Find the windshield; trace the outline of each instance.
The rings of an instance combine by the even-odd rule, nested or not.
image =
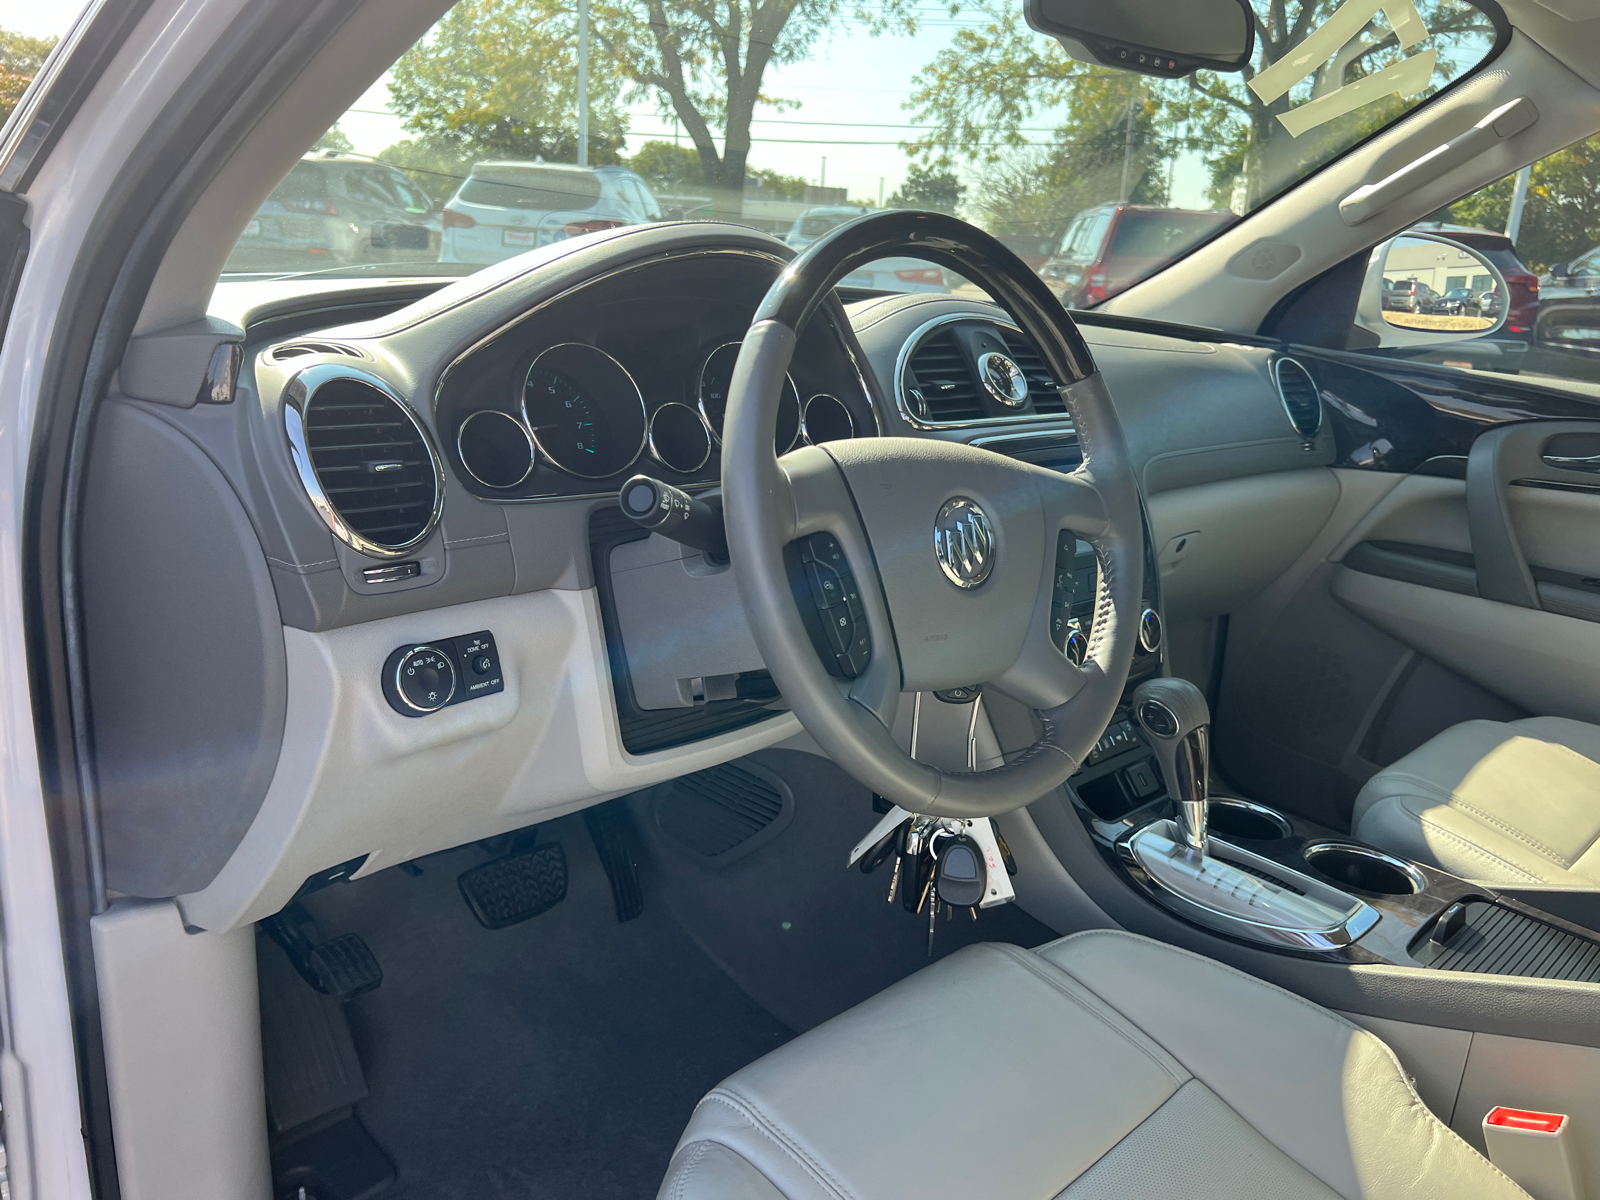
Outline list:
[[[679,0],[627,0],[595,7],[582,31],[573,8],[557,0],[461,0],[296,163],[245,227],[225,268],[224,279],[304,274],[461,274],[562,241],[647,221],[721,219],[769,232],[799,250],[843,223],[882,209],[930,209],[959,215],[998,237],[1070,307],[1092,307],[1167,266],[1484,62],[1496,43],[1493,22],[1467,0],[1253,0],[1259,23],[1254,61],[1244,73],[1165,80],[1086,65],[1026,26],[1017,0],[883,0],[860,8],[835,0],[796,0],[779,8],[732,0],[711,7]],[[970,285],[934,265],[903,258],[870,265],[842,281],[846,288],[958,292]]]

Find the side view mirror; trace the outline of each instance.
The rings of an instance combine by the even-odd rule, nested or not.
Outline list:
[[[1356,325],[1378,335],[1380,347],[1438,345],[1484,337],[1502,328],[1510,311],[1510,290],[1501,272],[1482,255],[1445,235],[1409,231],[1377,246],[1372,253],[1357,306]]]
[[[1227,72],[1241,71],[1250,61],[1255,41],[1255,15],[1246,0],[1042,0],[1026,0],[1025,17],[1030,28],[1055,37],[1071,56],[1081,61],[1169,78],[1185,76],[1199,69]]]
[[[1553,279],[1558,279],[1569,278],[1571,274],[1570,264],[1562,262],[1554,265],[1550,268],[1548,274]]]

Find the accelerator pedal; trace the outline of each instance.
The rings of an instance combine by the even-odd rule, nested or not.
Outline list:
[[[381,984],[384,975],[376,957],[360,935],[351,933],[324,940],[311,913],[296,900],[260,924],[284,951],[303,979],[320,993],[344,1000],[372,991]]]
[[[567,864],[564,850],[559,842],[523,850],[515,846],[510,853],[463,872],[457,879],[462,895],[473,915],[486,929],[495,930],[525,921],[546,911],[565,898],[567,891]]]
[[[629,816],[621,801],[617,800],[583,810],[584,820],[611,887],[617,921],[623,923],[642,915],[643,903],[642,889],[633,848]]]

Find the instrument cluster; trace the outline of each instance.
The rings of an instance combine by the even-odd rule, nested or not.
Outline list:
[[[441,379],[436,406],[437,425],[465,488],[481,499],[513,501],[605,493],[636,471],[682,486],[715,482],[720,476],[721,438],[742,334],[777,265],[747,256],[716,263],[730,278],[700,296],[653,297],[634,271],[632,295],[607,295],[615,276],[514,324],[456,360]],[[774,448],[779,455],[799,446],[878,433],[876,419],[853,341],[842,318],[823,309],[803,332],[781,401]]]

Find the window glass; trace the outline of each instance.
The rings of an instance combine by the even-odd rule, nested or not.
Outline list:
[[[1026,26],[1018,0],[885,0],[869,5],[728,0],[714,7],[683,0],[617,0],[590,13],[588,54],[580,54],[577,11],[563,0],[460,0],[318,140],[292,172],[294,212],[326,227],[286,226],[268,204],[248,223],[224,274],[293,274],[296,270],[466,273],[558,240],[668,216],[738,222],[802,248],[845,222],[881,209],[926,209],[956,214],[1003,240],[1070,306],[1091,306],[1161,269],[1481,65],[1497,44],[1494,22],[1470,0],[1251,0],[1259,23],[1254,56],[1245,73],[1168,80],[1086,65]],[[962,290],[966,283],[926,265],[864,274],[873,287]],[[376,171],[315,193],[314,170],[365,164],[405,173],[411,195]],[[344,186],[360,188],[359,212],[329,212]],[[638,176],[602,189],[597,168],[624,166]],[[399,224],[430,230],[428,237],[389,238],[380,229]],[[585,112],[577,111],[579,58],[587,63]]]
[[[1412,229],[1451,241],[1489,261],[1505,278],[1508,292],[1504,324],[1485,336],[1435,345],[1367,348],[1369,352],[1467,369],[1525,376],[1531,382],[1572,386],[1589,394],[1600,394],[1600,134],[1571,145],[1436,212]],[[1502,306],[1492,276],[1454,264],[1435,281],[1449,302],[1451,290],[1465,289],[1463,301],[1483,315],[1498,320]],[[1385,291],[1384,307],[1392,319],[1408,313]],[[1392,255],[1383,273],[1397,263]]]

